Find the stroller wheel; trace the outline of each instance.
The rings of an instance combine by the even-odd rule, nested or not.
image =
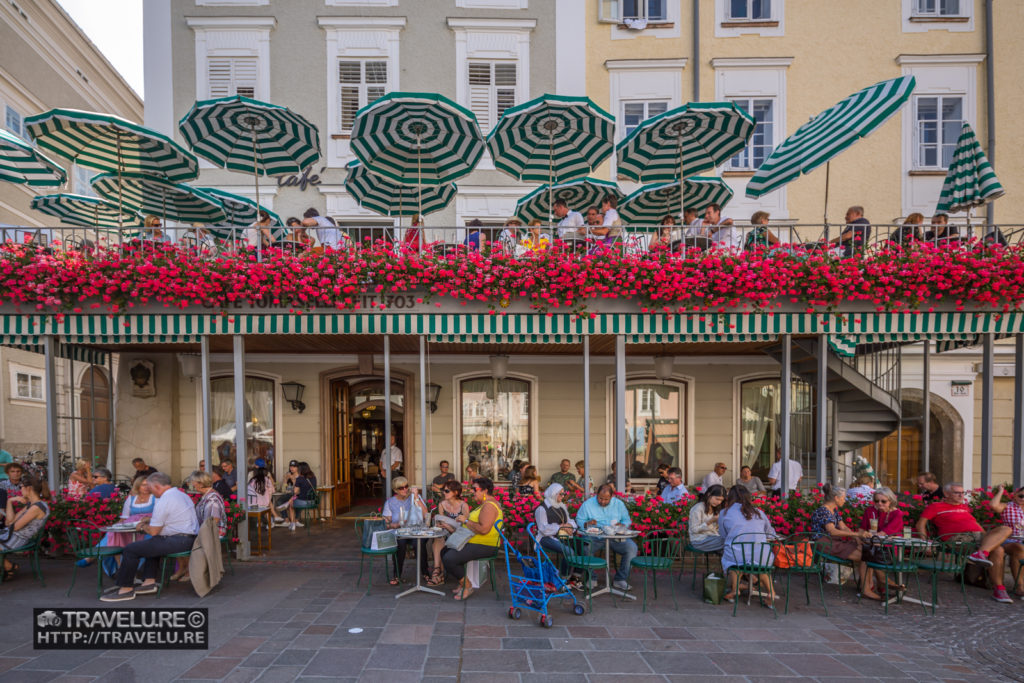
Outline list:
[[[540,625],[545,626],[543,627],[549,628],[553,627],[553,620],[551,616],[547,615],[542,615],[540,618]]]
[[[518,608],[510,608],[509,613],[509,617],[515,620],[521,619],[521,610]]]
[[[585,608],[580,604],[576,604],[573,608],[574,615],[581,616],[585,613]]]

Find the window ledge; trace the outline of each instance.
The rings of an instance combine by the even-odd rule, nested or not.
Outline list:
[[[351,139],[351,134],[331,134],[329,139],[336,140],[347,140]]]
[[[640,31],[648,29],[663,29],[667,28],[670,29],[675,27],[675,22],[661,22],[663,21],[653,22],[649,21],[643,29],[636,29],[631,27],[627,24],[622,22],[618,23],[617,27],[622,30],[629,30]]]
[[[967,23],[970,21],[970,17],[966,16],[910,16],[909,21],[913,23]]]
[[[932,169],[919,169],[909,171],[909,176],[914,177],[944,177],[948,174],[946,170]]]
[[[756,172],[752,170],[729,170],[721,172],[722,177],[752,177]]]
[[[9,402],[12,405],[31,407],[45,407],[46,403],[44,399],[33,399],[22,397],[12,397]]]
[[[775,28],[779,27],[780,23],[779,21],[773,21],[753,20],[749,21],[745,20],[730,20],[721,22],[721,27],[733,29],[740,28]]]

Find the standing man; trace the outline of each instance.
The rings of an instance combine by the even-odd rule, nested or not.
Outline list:
[[[740,233],[734,226],[733,219],[722,216],[720,204],[712,203],[707,206],[701,228],[704,234],[710,237],[714,243],[724,247],[740,248]]]
[[[558,229],[557,233],[559,238],[563,238],[576,232],[576,229],[584,225],[583,216],[578,212],[569,209],[564,199],[556,199],[553,203],[553,212],[554,216],[560,219],[557,225]]]
[[[661,497],[665,503],[673,504],[678,502],[689,493],[683,481],[682,472],[681,468],[677,467],[670,467],[666,473],[666,477],[668,484],[661,493]]]
[[[781,468],[783,464],[781,458],[781,449],[776,449],[776,460],[770,469],[768,475],[768,480],[769,486],[772,490],[772,495],[777,498],[783,496],[783,492],[781,488]],[[803,476],[803,470],[801,464],[793,459],[786,458],[787,474],[787,480],[788,490],[784,493],[786,494],[797,489],[799,482]]]
[[[560,464],[560,471],[551,475],[548,484],[549,486],[554,483],[560,484],[564,489],[576,484],[574,475],[570,472],[571,462],[569,459],[563,459]]]
[[[833,239],[828,243],[841,245],[844,257],[850,257],[856,252],[861,250],[865,247],[870,236],[871,226],[869,222],[864,216],[863,206],[855,205],[848,208],[845,217],[846,226],[838,237]]]
[[[220,464],[222,472],[222,477],[232,492],[237,492],[237,474],[235,471],[234,462],[231,460],[222,460]]]
[[[390,445],[385,453],[384,460],[385,466],[389,467],[391,471],[392,477],[401,476],[403,464],[403,454],[401,450],[396,444],[396,434],[392,432],[390,438]]]
[[[723,477],[725,472],[727,471],[727,466],[721,462],[715,464],[713,471],[708,473],[703,479],[701,486],[703,491],[707,491],[712,485],[719,485],[724,487]]]
[[[171,486],[171,480],[166,474],[157,472],[146,478],[150,488],[157,500],[151,518],[142,519],[136,526],[136,531],[152,537],[131,543],[124,547],[121,563],[115,577],[117,588],[111,589],[100,598],[103,602],[116,602],[133,600],[136,595],[152,594],[158,591],[156,581],[161,563],[159,559],[169,554],[191,550],[199,529],[199,525],[194,505],[190,497],[181,490]],[[138,588],[134,587],[135,576],[142,558],[147,559],[143,567],[144,582]]]
[[[302,226],[306,228],[314,228],[318,239],[323,247],[329,246],[336,249],[340,241],[340,232],[334,222],[328,218],[320,215],[317,209],[310,207],[303,214]]]
[[[146,477],[158,471],[154,468],[147,465],[143,458],[137,457],[130,462],[135,470],[135,474],[133,476],[133,481],[140,477]]]

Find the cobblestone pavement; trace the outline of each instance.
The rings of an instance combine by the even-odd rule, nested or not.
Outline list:
[[[0,681],[165,681],[183,679],[238,681],[345,680],[401,682],[470,680],[567,682],[703,680],[746,681],[796,679],[839,682],[848,680],[963,681],[1024,680],[1024,640],[1019,626],[1024,604],[998,605],[979,589],[969,590],[970,615],[951,581],[943,580],[938,613],[933,617],[911,603],[892,606],[887,618],[878,603],[856,603],[849,590],[840,598],[835,586],[826,586],[827,617],[813,592],[809,607],[795,584],[789,614],[774,619],[770,610],[742,603],[733,619],[731,606],[704,605],[690,589],[690,575],[675,586],[680,610],[673,609],[666,579],[659,582],[660,598],[643,613],[641,604],[596,597],[593,612],[577,618],[562,605],[553,605],[554,628],[542,628],[532,615],[515,622],[508,618],[508,592],[504,576],[499,579],[500,601],[484,589],[465,603],[421,593],[396,601],[394,587],[376,584],[368,595],[354,585],[358,572],[356,541],[348,525],[339,522],[321,530],[276,533],[271,556],[242,564],[202,601],[185,584],[172,584],[160,600],[148,595],[118,606],[204,606],[210,608],[211,644],[209,651],[36,651],[31,646],[32,607],[98,606],[93,570],[80,575],[71,598],[64,597],[70,578],[70,561],[44,560],[45,589],[22,571],[14,581],[0,586],[4,614],[0,624]]]

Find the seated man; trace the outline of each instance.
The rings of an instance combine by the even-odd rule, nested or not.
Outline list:
[[[839,236],[829,241],[830,244],[838,244],[842,247],[843,257],[849,257],[866,246],[870,237],[871,227],[870,223],[864,216],[864,209],[860,206],[850,206],[845,215],[846,225]]]
[[[570,472],[571,462],[569,459],[563,459],[560,464],[560,471],[552,474],[549,480],[548,485],[555,483],[559,484],[564,488],[568,489],[575,484],[575,476]]]
[[[143,458],[137,457],[132,460],[132,465],[135,471],[133,475],[133,480],[140,477],[146,477],[158,471],[151,466],[147,465]]]
[[[685,496],[689,493],[685,485],[682,480],[682,470],[678,467],[671,467],[667,470],[666,477],[668,484],[662,491],[661,496],[664,502],[671,504],[677,503]]]
[[[701,485],[703,491],[707,491],[711,486],[716,485],[724,486],[723,476],[727,469],[725,463],[719,462],[714,465],[713,471],[708,473],[704,478]]]
[[[631,522],[628,512],[622,500],[613,495],[613,486],[604,483],[598,490],[596,495],[588,499],[581,505],[576,517],[577,528],[582,529],[615,525],[630,526]],[[627,582],[629,577],[631,561],[637,556],[638,550],[636,543],[631,539],[610,541],[609,547],[612,553],[620,557],[614,577],[613,585],[617,590],[628,591],[631,587]],[[595,541],[590,543],[592,553],[598,549]],[[612,558],[608,558],[609,566]]]
[[[235,471],[234,462],[231,460],[222,460],[220,464],[222,472],[222,477],[232,492],[237,492],[237,474]]]
[[[975,563],[989,566],[989,577],[994,586],[993,599],[999,602],[1012,603],[1003,581],[1005,552],[1002,545],[1011,535],[1010,527],[1000,526],[986,533],[974,517],[970,506],[965,503],[965,490],[962,483],[952,482],[943,485],[944,499],[927,506],[921,514],[916,529],[922,537],[928,538],[928,521],[932,522],[936,528],[938,539],[945,541],[961,541],[979,543],[979,548],[967,559]]]
[[[109,470],[104,467],[97,467],[93,472],[93,486],[86,495],[95,498],[108,498],[116,494],[117,488],[112,482],[112,476]]]
[[[230,500],[232,495],[232,491],[230,486],[224,478],[224,470],[219,466],[213,466],[212,471],[213,487],[221,496],[226,502]]]
[[[151,518],[141,520],[136,526],[137,531],[152,537],[131,543],[124,547],[121,563],[115,576],[116,588],[109,589],[100,599],[106,602],[132,601],[136,595],[150,594],[158,592],[156,581],[161,563],[160,558],[170,554],[191,550],[199,529],[194,503],[189,496],[180,489],[172,487],[170,477],[159,472],[149,476],[146,481],[157,500]],[[135,576],[142,558],[148,559],[143,568],[144,581],[138,588],[134,587]]]
[[[916,480],[918,488],[923,500],[928,503],[942,500],[944,496],[942,488],[938,482],[935,474],[931,472],[923,472],[917,475]]]
[[[446,460],[442,460],[439,465],[440,470],[440,474],[433,478],[430,488],[433,493],[438,497],[442,497],[442,490],[447,482],[455,480],[455,476],[450,472],[450,463]]]

